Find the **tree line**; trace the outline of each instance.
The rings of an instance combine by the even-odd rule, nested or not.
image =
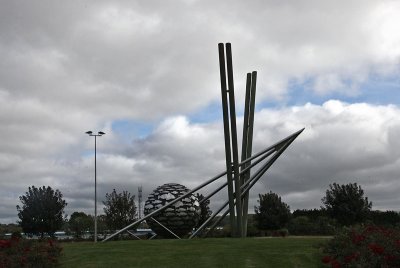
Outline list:
[[[48,186],[39,187],[31,186],[26,193],[19,198],[22,205],[17,205],[19,221],[17,223],[24,233],[31,236],[36,235],[42,237],[46,235],[53,237],[56,231],[62,230],[73,233],[78,240],[88,233],[93,233],[94,225],[94,216],[81,212],[73,212],[68,220],[64,214],[64,210],[67,205],[60,190],[54,190]],[[103,212],[105,213],[97,216],[97,228],[99,233],[113,232],[122,228],[137,220],[137,207],[135,201],[135,196],[127,191],[117,192],[114,188],[111,193],[106,193],[103,203],[104,207]],[[199,226],[211,215],[211,211],[209,207],[210,200],[201,203],[201,213]],[[5,225],[1,230],[12,230],[17,232],[21,229],[12,228],[5,228],[10,225]],[[197,192],[196,196],[200,201],[205,197]],[[15,227],[14,225],[9,227]]]
[[[254,209],[254,214],[249,216],[248,235],[262,235],[266,233],[282,235],[289,233],[293,235],[332,235],[337,227],[368,223],[387,226],[400,226],[400,213],[393,211],[372,211],[372,204],[364,194],[363,189],[356,183],[342,184],[332,183],[321,200],[322,206],[317,209],[299,209],[291,212],[290,207],[275,193],[271,192],[259,195],[258,204]],[[94,217],[83,212],[73,212],[69,218],[63,213],[67,204],[61,192],[45,186],[38,188],[33,186],[28,188],[27,192],[19,198],[22,204],[17,206],[19,220],[18,224],[24,233],[42,236],[46,235],[53,236],[56,231],[61,230],[70,232],[78,239],[88,233],[93,233]],[[97,227],[99,233],[113,232],[120,229],[137,220],[137,209],[135,201],[135,196],[127,191],[118,192],[114,189],[105,195],[103,214],[97,216]],[[201,218],[198,226],[208,219],[212,213],[209,206],[210,200],[201,203]],[[8,229],[6,225],[0,225],[0,230],[18,230],[15,225],[10,225]],[[197,192],[197,198],[201,200],[205,197]],[[229,229],[228,223],[223,228]]]
[[[304,209],[291,212],[289,206],[280,199],[282,198],[272,192],[259,195],[258,206],[255,206],[255,213],[254,218],[257,229],[271,232],[284,229],[289,233],[293,235],[332,235],[337,228],[365,224],[372,224],[390,227],[400,227],[400,216],[399,212],[391,211],[380,211],[372,210],[372,203],[364,194],[364,190],[356,183],[342,184],[332,183],[326,191],[325,196],[321,199],[322,205],[319,209]]]

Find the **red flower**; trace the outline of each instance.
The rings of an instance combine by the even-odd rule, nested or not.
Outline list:
[[[368,233],[366,234],[378,231],[378,228],[374,226],[369,226],[365,228],[364,233]]]
[[[7,248],[11,247],[11,240],[0,240],[0,248]]]
[[[27,262],[27,258],[24,256],[22,256],[20,260],[20,264],[24,266]]]
[[[352,238],[352,240],[353,244],[357,244],[365,240],[365,236],[361,235],[354,235]]]
[[[336,260],[333,260],[331,263],[331,267],[334,268],[340,268],[341,267],[340,263]]]
[[[13,236],[11,237],[11,241],[12,241],[16,243],[18,243],[20,239],[19,237]]]
[[[326,264],[331,263],[334,259],[330,256],[325,256],[322,258],[322,262]]]
[[[350,263],[352,260],[357,259],[358,259],[359,255],[359,253],[354,253],[350,255],[349,255],[344,258],[344,262],[346,263]]]
[[[397,260],[397,257],[393,255],[385,255],[384,259],[387,261],[389,261],[389,262]]]
[[[384,253],[384,248],[379,245],[375,243],[372,243],[368,245],[368,248],[375,254],[379,255]]]

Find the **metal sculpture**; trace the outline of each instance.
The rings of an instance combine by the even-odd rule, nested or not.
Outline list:
[[[201,211],[198,199],[193,194],[176,203],[172,206],[164,210],[160,213],[152,217],[147,222],[150,227],[156,234],[166,238],[176,237],[179,238],[189,233],[198,223]],[[170,201],[175,199],[190,191],[191,190],[180,184],[172,183],[168,183],[156,188],[149,196],[145,203],[144,212],[145,216],[158,208],[162,207]]]
[[[228,200],[219,208],[199,227],[189,236],[189,239],[198,236],[205,237],[212,230],[229,214],[232,237],[245,237],[247,234],[247,223],[248,213],[249,191],[279,157],[298,136],[305,128],[301,129],[278,142],[257,153],[252,155],[252,147],[255,103],[257,72],[248,73],[246,83],[245,105],[241,159],[239,163],[236,121],[232,55],[231,43],[223,44],[218,44],[221,85],[222,107],[223,114],[226,164],[226,170],[182,195],[164,204],[160,207],[156,207],[147,213],[143,218],[136,221],[106,238],[102,241],[107,241],[113,237],[134,227],[145,220],[152,221],[160,226],[174,236],[180,239],[180,236],[172,231],[170,227],[155,219],[155,217],[170,208],[177,205],[182,200],[190,197],[194,193],[226,176],[226,181],[218,186],[210,193],[200,200],[200,204],[209,199],[223,189],[227,188],[228,196]],[[222,214],[218,220],[213,222],[216,216]],[[258,169],[254,171],[253,170],[257,165]],[[181,237],[185,233],[180,233]]]

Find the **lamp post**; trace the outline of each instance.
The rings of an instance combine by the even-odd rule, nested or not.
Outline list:
[[[99,137],[105,134],[104,132],[100,131],[99,130],[98,134],[93,134],[93,132],[91,131],[87,131],[86,134],[90,135],[88,136],[93,136],[95,139],[95,206],[94,225],[94,232],[95,230],[94,237],[94,241],[96,244],[97,240],[97,156],[96,158],[97,150],[97,137]]]

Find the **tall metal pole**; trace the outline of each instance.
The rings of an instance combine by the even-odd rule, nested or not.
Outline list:
[[[231,44],[227,42],[226,46],[226,50],[227,66],[229,102],[230,115],[231,131],[231,135],[233,167],[234,183],[235,183],[236,203],[237,236],[242,236],[243,231],[242,228],[242,206],[241,195],[240,182],[238,160],[238,149],[237,136],[236,117],[235,104],[234,85],[233,74],[232,53]]]
[[[224,43],[218,43],[219,53],[220,75],[221,82],[221,86],[222,108],[223,112],[224,132],[225,147],[226,163],[228,190],[229,211],[230,217],[231,233],[232,235],[236,234],[235,208],[233,193],[234,192],[233,187],[232,169],[231,154],[231,148],[230,129],[229,122],[227,89],[226,80],[225,58]]]
[[[96,244],[97,240],[97,140],[97,136],[93,136],[95,137],[95,207],[94,224],[94,241]]]
[[[248,143],[249,115],[250,95],[251,95],[250,91],[251,87],[251,73],[247,73],[246,82],[245,104],[244,113],[243,130],[242,141],[241,160],[242,162],[248,158]],[[242,236],[247,237],[247,212],[248,208],[245,201],[243,200],[242,208],[243,210],[243,220],[242,224],[243,228],[242,232]],[[250,170],[249,170],[240,176],[240,184],[243,185],[245,181],[250,174]],[[249,163],[247,163],[241,166],[241,174],[245,170]]]
[[[100,131],[99,130],[98,134],[93,134],[93,132],[91,131],[87,131],[86,134],[88,134],[90,136],[94,136],[95,140],[95,158],[94,156],[95,162],[95,196],[94,200],[95,199],[94,224],[94,241],[96,244],[97,240],[97,137],[99,137],[105,134],[104,132]]]
[[[246,93],[245,107],[244,118],[243,133],[242,150],[242,161],[243,161],[251,156],[252,152],[253,134],[254,120],[255,102],[256,88],[257,72],[253,71],[250,75],[250,73],[247,74]],[[247,227],[248,211],[249,193],[247,192],[244,196],[242,203],[243,211],[243,236],[247,236]],[[242,176],[241,181],[241,185],[247,181],[250,177],[250,169],[247,173]],[[243,170],[252,163],[248,161],[248,163],[242,166]]]

